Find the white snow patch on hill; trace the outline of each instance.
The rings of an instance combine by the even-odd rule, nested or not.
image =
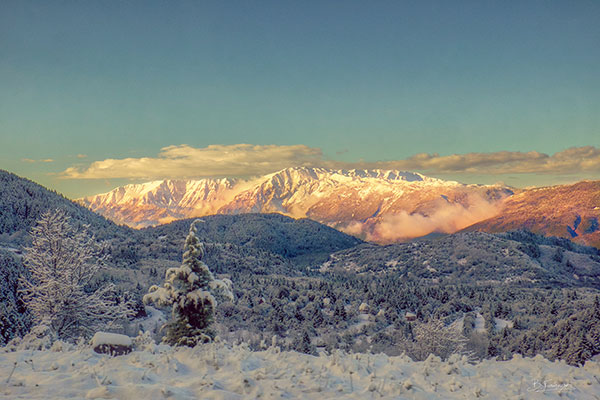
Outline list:
[[[96,354],[90,348],[62,352],[44,351],[0,352],[0,399],[74,399],[97,398],[132,399],[245,399],[252,398],[275,399],[311,399],[332,398],[355,399],[461,399],[470,398],[505,399],[595,399],[600,390],[600,364],[590,361],[583,367],[571,367],[562,362],[550,362],[538,356],[533,359],[518,357],[502,362],[487,360],[475,365],[469,364],[465,358],[454,356],[446,363],[431,355],[425,362],[414,362],[404,356],[394,357],[380,355],[335,353],[330,356],[323,355],[316,357],[294,352],[280,352],[273,347],[265,351],[253,352],[242,346],[230,347],[212,343],[192,349],[158,346],[156,352],[135,351],[127,355],[112,357]]]
[[[507,327],[509,328],[513,328],[514,324],[513,325],[513,321],[498,318],[494,318],[494,322],[495,328],[497,331],[501,331],[503,329]]]

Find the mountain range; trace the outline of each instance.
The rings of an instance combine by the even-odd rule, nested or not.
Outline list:
[[[526,229],[542,235],[564,237],[585,245],[600,247],[600,181],[586,181],[575,184],[528,189],[516,189],[501,185],[481,185],[465,184],[428,177],[417,173],[393,170],[337,170],[299,167],[286,169],[251,180],[213,179],[191,180],[166,180],[123,186],[106,193],[79,199],[79,203],[115,222],[137,228],[158,225],[181,219],[216,214],[279,213],[296,218],[308,218],[368,241],[380,243],[389,243],[439,233],[445,234],[461,231],[503,232],[518,229]]]
[[[451,233],[496,214],[502,200],[514,193],[512,189],[502,186],[469,185],[424,176],[416,173],[393,170],[336,170],[300,167],[287,169],[252,180],[209,179],[195,180],[166,180],[123,186],[106,193],[80,199],[79,203],[118,223],[138,228],[166,223],[177,219],[197,217],[212,214],[279,213],[296,218],[308,218],[365,239],[378,242],[386,242],[423,236],[433,232]]]

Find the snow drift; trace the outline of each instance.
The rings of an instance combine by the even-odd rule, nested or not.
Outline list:
[[[546,399],[550,398],[573,399],[597,399],[600,392],[600,364],[588,361],[584,367],[571,367],[562,362],[550,362],[540,356],[530,359],[517,356],[509,361],[486,360],[474,366],[458,356],[452,356],[446,363],[433,356],[422,362],[414,362],[404,356],[392,357],[381,355],[336,353],[317,357],[293,352],[280,352],[276,346],[260,352],[253,352],[242,346],[229,347],[222,344],[212,344],[189,348],[175,348],[146,344],[146,350],[115,357],[96,354],[88,347],[63,351],[67,346],[55,346],[53,351],[32,351],[0,352],[0,398],[15,399],[113,398],[118,399],[242,399],[253,398],[276,399],[313,399],[332,398],[355,399],[452,399],[477,398],[500,399]]]

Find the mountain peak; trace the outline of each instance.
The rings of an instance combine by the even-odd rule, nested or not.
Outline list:
[[[430,180],[437,180],[434,178],[430,178],[418,173],[414,172],[395,170],[373,169],[331,169],[320,167],[290,167],[265,176],[269,177],[274,176],[282,176],[318,179],[321,177],[330,177],[337,175],[348,178],[361,179],[368,179],[368,178],[392,181],[400,180],[408,182]]]

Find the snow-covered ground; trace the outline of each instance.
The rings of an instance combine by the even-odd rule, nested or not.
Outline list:
[[[509,328],[513,328],[514,324],[513,321],[498,318],[494,318],[495,330],[500,331],[505,328],[507,327]]]
[[[139,321],[139,325],[144,332],[157,332],[160,328],[167,320],[163,312],[162,311],[151,306],[146,305],[145,310],[148,316],[146,319]]]
[[[96,354],[89,347],[65,351],[26,351],[0,352],[0,399],[66,399],[103,398],[126,399],[246,399],[253,398],[276,399],[322,399],[333,398],[356,399],[466,399],[476,398],[499,399],[598,399],[600,392],[600,364],[591,361],[581,368],[569,366],[562,362],[551,362],[539,357],[528,359],[516,357],[509,361],[484,361],[473,366],[457,356],[445,363],[432,356],[424,362],[414,362],[405,357],[391,357],[380,355],[334,353],[330,356],[315,357],[294,352],[280,352],[275,348],[253,353],[243,346],[229,347],[219,344],[210,344],[191,349],[161,346],[116,357]]]

